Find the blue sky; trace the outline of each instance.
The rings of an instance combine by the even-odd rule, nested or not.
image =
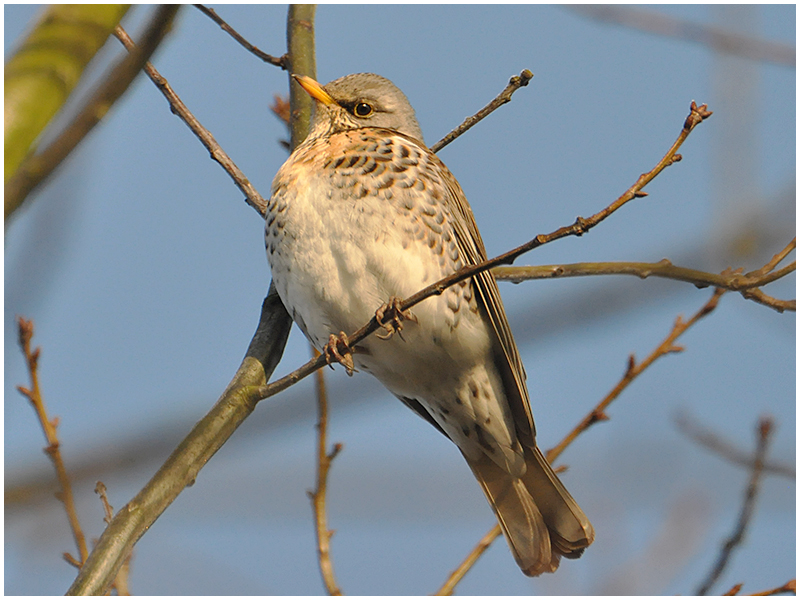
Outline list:
[[[490,255],[604,208],[657,162],[678,134],[691,101],[708,102],[715,115],[693,133],[681,151],[684,158],[647,187],[650,196],[629,205],[586,236],[556,242],[520,259],[517,264],[616,260],[673,262],[702,269],[760,265],[794,236],[795,70],[786,66],[721,58],[704,46],[593,21],[571,8],[543,6],[320,6],[316,13],[318,79],[367,70],[390,78],[408,95],[430,145],[496,95],[511,77],[527,67],[536,77],[512,101],[440,154],[466,191]],[[5,247],[5,486],[50,474],[38,425],[14,386],[28,380],[16,345],[15,314],[35,319],[44,396],[52,414],[61,417],[60,434],[68,467],[112,462],[76,478],[79,511],[90,538],[102,531],[102,512],[93,491],[97,478],[107,483],[112,505],[123,507],[224,389],[247,348],[270,277],[263,245],[263,222],[143,76],[35,199],[7,224]],[[757,416],[770,413],[778,424],[770,456],[792,464],[795,453],[795,319],[729,294],[715,312],[680,340],[686,351],[657,361],[608,411],[612,419],[589,430],[564,455],[565,483],[594,523],[598,539],[581,560],[565,562],[557,574],[530,580],[520,574],[504,543],[496,543],[457,589],[462,594],[692,594],[736,520],[747,474],[686,440],[673,421],[680,410],[744,448],[752,448]],[[343,591],[354,594],[422,594],[433,592],[493,522],[491,512],[456,448],[365,375],[348,378],[340,368],[326,373],[331,395],[331,440],[345,443],[331,474],[329,516],[337,574]],[[314,483],[314,391],[310,380],[263,404],[137,545],[130,582],[136,594],[318,594],[323,592],[316,566],[310,507],[305,493]],[[619,379],[631,351],[642,359],[664,338],[679,313],[688,318],[711,294],[677,282],[590,278],[500,286],[525,365],[541,447],[553,446]],[[268,108],[274,94],[286,94],[288,76],[248,55],[197,10],[186,7],[153,62],[264,196],[286,155],[278,143],[287,133]],[[28,506],[5,506],[5,593],[61,594],[75,575],[59,556],[73,549],[61,507],[44,496]],[[742,580],[747,592],[776,586],[795,576],[795,482],[768,476],[747,538],[716,592]],[[285,5],[218,6],[219,13],[259,48],[278,56],[285,46]],[[739,9],[748,34],[794,45],[794,5]],[[713,6],[647,7],[677,17],[729,26],[737,18]],[[4,6],[6,54],[37,11],[34,5]],[[295,327],[277,375],[306,362],[309,347]],[[767,290],[780,298],[795,297],[793,277]],[[125,23],[134,34],[149,10],[138,6]],[[725,243],[744,230],[740,248],[757,250],[732,255]],[[106,62],[121,52],[112,41],[99,59]]]

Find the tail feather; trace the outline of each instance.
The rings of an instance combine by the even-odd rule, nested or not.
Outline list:
[[[578,558],[594,539],[594,529],[585,514],[556,475],[548,462],[539,449],[534,447],[532,459],[526,450],[526,471],[523,480],[535,503],[539,508],[550,532],[551,540],[556,551],[568,558]]]
[[[493,508],[516,561],[525,574],[532,576],[555,571],[559,565],[560,557],[577,558],[594,539],[593,528],[583,512],[561,483],[537,447],[532,451],[526,448],[526,473],[520,478],[513,477],[484,454],[477,460],[465,457]]]

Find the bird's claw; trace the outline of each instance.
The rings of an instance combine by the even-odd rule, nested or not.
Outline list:
[[[407,320],[418,323],[416,316],[408,310],[401,310],[401,299],[395,297],[391,297],[388,302],[380,307],[376,312],[375,316],[378,323],[382,328],[386,330],[386,334],[382,335],[376,333],[375,335],[381,339],[388,340],[396,333],[403,339],[401,331],[403,327],[403,321]]]
[[[337,362],[343,365],[349,377],[356,371],[352,355],[352,350],[349,345],[348,337],[344,332],[340,332],[338,336],[331,334],[328,342],[323,349],[327,364],[332,366],[332,362]]]

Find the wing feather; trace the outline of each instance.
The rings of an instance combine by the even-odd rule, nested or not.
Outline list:
[[[486,314],[495,334],[498,362],[505,385],[509,406],[521,441],[527,445],[533,446],[535,438],[535,430],[526,383],[526,374],[507,319],[496,281],[491,271],[486,270],[473,278],[479,302]],[[430,155],[431,166],[439,171],[439,175],[447,190],[445,201],[454,218],[452,220],[458,247],[465,264],[476,264],[487,259],[486,251],[471,209],[459,184],[449,170],[435,155]]]

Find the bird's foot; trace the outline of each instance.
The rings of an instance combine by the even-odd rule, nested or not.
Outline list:
[[[380,339],[389,340],[396,332],[403,340],[401,331],[403,327],[403,321],[407,320],[418,323],[416,316],[408,310],[403,311],[400,307],[402,302],[400,298],[392,297],[387,303],[383,305],[377,310],[375,315],[377,321],[382,328],[386,330],[386,335],[376,334]]]
[[[342,364],[345,368],[348,376],[352,376],[355,371],[354,362],[352,356],[352,350],[349,345],[348,337],[344,332],[340,332],[338,336],[330,334],[328,343],[324,346],[323,351],[328,365],[332,365],[333,361]]]

